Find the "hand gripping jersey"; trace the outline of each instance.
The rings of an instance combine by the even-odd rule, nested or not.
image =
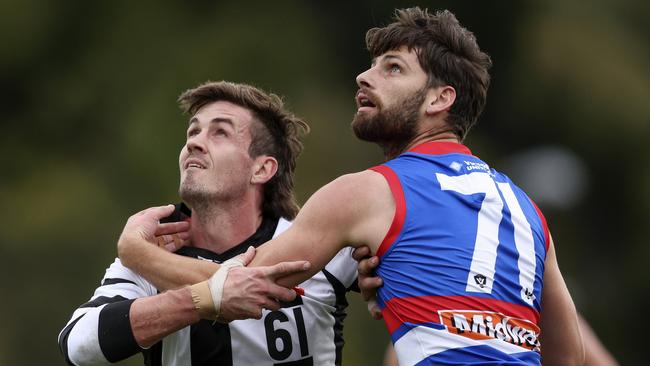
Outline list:
[[[204,320],[173,333],[148,349],[141,349],[133,338],[128,315],[131,304],[136,298],[155,295],[159,292],[151,283],[122,265],[119,258],[109,267],[90,301],[79,307],[59,336],[59,345],[68,363],[76,365],[101,364],[116,362],[141,352],[144,356],[144,365],[186,366],[197,365],[245,366],[251,365],[270,366],[287,366],[340,365],[343,345],[342,331],[347,303],[345,295],[350,286],[356,285],[356,263],[351,256],[352,249],[348,247],[341,250],[323,270],[299,285],[306,292],[290,303],[283,303],[283,308],[278,311],[264,310],[261,319],[240,320],[225,324]],[[283,219],[265,218],[261,226],[255,234],[242,243],[221,254],[217,254],[199,248],[183,247],[177,254],[221,262],[242,253],[251,245],[258,246],[283,232],[291,224]]]
[[[420,145],[384,164],[371,169],[383,175],[388,182],[396,203],[396,213],[392,224],[377,253],[381,261],[376,273],[384,280],[384,286],[378,290],[378,302],[393,342],[401,366],[463,364],[540,365],[539,322],[544,265],[549,238],[545,220],[533,202],[504,175],[492,169],[462,145],[448,142],[429,142]]]

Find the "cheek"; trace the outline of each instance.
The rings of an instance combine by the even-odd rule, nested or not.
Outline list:
[[[179,153],[178,161],[178,165],[180,169],[182,166],[183,161],[187,159],[188,153],[187,145],[183,145]]]

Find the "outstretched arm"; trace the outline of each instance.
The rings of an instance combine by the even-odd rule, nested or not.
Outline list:
[[[324,267],[342,247],[368,245],[374,253],[385,235],[392,221],[395,207],[390,189],[382,176],[370,170],[342,177],[323,187],[309,199],[290,228],[278,237],[259,247],[251,266],[263,266],[258,273],[255,268],[233,269],[223,284],[223,301],[212,295],[213,302],[218,302],[228,310],[237,303],[228,301],[226,296],[244,292],[245,274],[257,273],[256,286],[262,287],[261,292],[278,293],[281,289],[275,284],[290,288],[302,282]],[[136,270],[140,261],[153,261],[153,271],[177,271],[189,263],[187,258],[172,255],[153,245],[153,234],[159,219],[169,214],[174,208],[170,205],[146,210],[132,217],[127,224],[118,244],[118,253],[127,261],[126,265]],[[248,317],[260,317],[261,307],[270,308],[268,302],[251,303],[248,308]],[[215,269],[204,266],[197,271],[202,279]],[[198,283],[204,289],[218,276],[214,274],[209,280]],[[311,268],[305,271],[301,264],[306,260],[311,264]],[[241,318],[244,312],[231,308],[233,314]],[[241,278],[240,285],[234,284],[237,278]],[[284,299],[278,295],[275,299]]]
[[[394,214],[395,206],[389,186],[381,175],[373,171],[363,171],[363,172],[342,176],[318,190],[305,204],[294,221],[293,225],[281,235],[258,248],[258,252],[251,265],[268,265],[282,261],[293,260],[307,260],[313,265],[309,271],[293,274],[282,279],[277,283],[288,286],[295,286],[323,268],[340,249],[347,246],[358,247],[366,245],[375,253],[391,224]]]
[[[182,312],[188,298],[194,303],[196,310],[203,311],[197,299],[211,296],[199,296],[198,291],[204,294],[213,291],[222,292],[223,296],[217,305],[221,305],[220,319],[227,321],[238,319],[261,317],[262,308],[276,310],[279,306],[277,300],[292,301],[296,295],[294,291],[276,284],[277,278],[291,273],[303,271],[309,266],[309,262],[301,261],[279,263],[275,265],[254,268],[240,267],[230,268],[218,283],[213,281],[211,290],[208,286],[192,286],[190,291],[186,288],[166,292],[161,295],[171,296],[180,296],[183,301],[176,300],[165,302],[170,308],[162,314],[172,314],[176,311]],[[169,215],[174,209],[173,204],[144,210],[132,216],[127,222],[118,242],[118,253],[125,258],[129,258],[127,265],[137,267],[140,261],[153,262],[149,268],[178,273],[184,269],[177,263],[186,262],[184,257],[173,255],[155,245],[155,238],[160,219]],[[255,256],[255,251],[251,247],[242,261],[246,265]],[[219,265],[211,264],[204,274],[199,273],[202,279],[209,276],[215,267],[220,269]],[[159,338],[163,332],[143,337],[145,339]],[[168,329],[172,326],[162,324],[161,328]],[[224,279],[229,280],[225,284]]]
[[[558,266],[553,242],[551,238],[545,264],[544,285],[542,294],[541,335],[542,362],[547,365],[583,365],[585,358],[584,348],[575,307]]]
[[[327,264],[330,259],[344,246],[368,245],[374,253],[389,227],[394,214],[395,207],[391,192],[384,178],[372,170],[363,172],[342,176],[319,190],[307,201],[290,228],[278,237],[258,248],[258,252],[251,266],[264,265],[272,265],[283,261],[298,260],[307,260],[313,265],[310,271],[281,280],[280,284],[290,287],[298,284],[311,276]],[[156,230],[155,224],[145,225],[145,221],[150,220],[145,211],[131,217],[118,244],[118,255],[125,265],[163,289],[176,288],[180,285],[202,281],[208,278],[218,269],[218,265],[172,254],[152,244],[154,240],[147,240],[143,237],[153,237]],[[146,233],[138,227],[148,227]]]
[[[296,270],[296,264],[304,266],[306,262],[294,262],[292,263],[282,263],[269,267],[261,267],[249,269],[245,267],[234,268],[226,274],[229,281],[228,289],[223,288],[223,292],[219,315],[219,319],[225,321],[246,318],[261,318],[263,308],[277,311],[280,307],[278,301],[292,301],[296,295],[294,291],[274,284],[274,279]],[[205,298],[210,298],[210,289],[206,286],[207,294],[201,294],[196,285],[179,289],[167,291],[159,295],[137,299],[132,305],[130,311],[130,321],[134,338],[141,347],[149,347],[167,335],[188,325],[195,323],[207,314],[211,316],[214,305],[207,309],[201,309],[197,304],[196,299],[197,293]],[[251,247],[246,253],[235,259],[244,265],[248,264],[255,254],[255,250]],[[228,266],[228,262],[224,262],[224,266]]]

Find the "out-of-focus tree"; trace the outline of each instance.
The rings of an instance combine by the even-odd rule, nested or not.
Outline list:
[[[3,88],[0,148],[3,166],[0,182],[0,250],[3,300],[0,305],[4,320],[0,332],[0,365],[64,364],[56,346],[56,335],[77,305],[86,301],[115,254],[115,241],[127,217],[144,206],[177,201],[177,154],[183,140],[187,117],[181,115],[174,100],[184,90],[207,80],[229,80],[251,83],[285,96],[286,103],[313,126],[298,168],[297,188],[301,202],[320,185],[343,173],[364,169],[380,161],[379,149],[355,140],[348,127],[353,111],[354,77],[370,63],[363,42],[366,29],[388,23],[394,8],[413,5],[402,1],[317,2],[257,1],[243,5],[236,1],[152,2],[60,2],[27,0],[0,3],[0,78]],[[521,182],[545,212],[558,246],[559,260],[581,311],[622,364],[643,364],[641,337],[631,335],[632,324],[641,319],[643,301],[650,288],[646,268],[649,259],[650,155],[643,150],[650,141],[650,82],[648,72],[648,5],[641,0],[576,2],[555,0],[544,2],[484,2],[431,1],[418,4],[433,9],[450,8],[471,31],[494,60],[493,77],[486,111],[468,141],[474,152]],[[347,323],[344,362],[349,365],[379,364],[387,338],[382,323],[370,321],[361,303],[355,299]]]

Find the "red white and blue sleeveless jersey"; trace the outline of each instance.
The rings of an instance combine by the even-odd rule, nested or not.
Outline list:
[[[544,218],[530,198],[506,176],[492,169],[461,144],[446,142],[426,142],[384,164],[371,169],[383,175],[388,182],[396,203],[396,213],[392,224],[376,255],[381,258],[377,273],[385,283],[378,291],[378,302],[392,339],[401,366],[463,364],[540,365],[539,325],[544,264],[550,236]]]

